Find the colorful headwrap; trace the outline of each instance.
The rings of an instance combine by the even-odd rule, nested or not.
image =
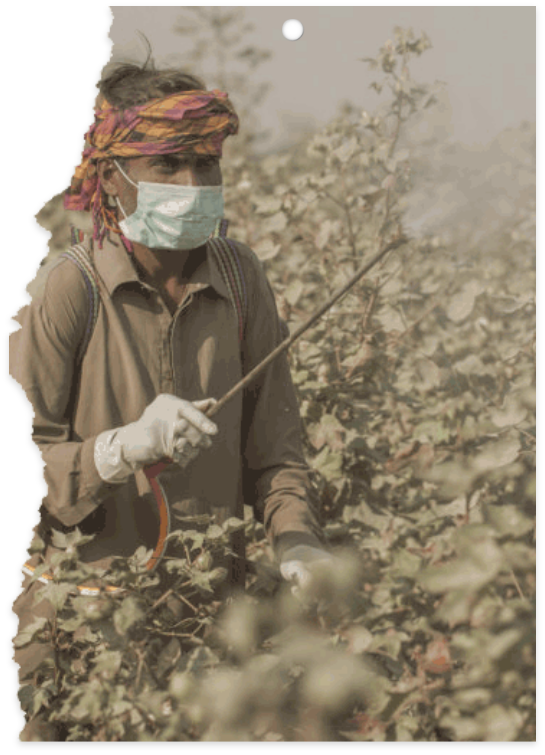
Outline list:
[[[107,198],[100,184],[97,168],[97,162],[105,158],[122,157],[134,157],[186,152],[202,155],[221,156],[223,140],[229,135],[238,133],[238,117],[227,95],[219,90],[206,91],[192,90],[152,100],[146,104],[123,110],[117,109],[104,99],[100,108],[95,111],[95,121],[85,136],[86,143],[81,164],[77,167],[69,189],[65,195],[64,206],[67,210],[93,211],[94,236],[101,243],[107,229],[119,234],[116,209],[108,206]]]

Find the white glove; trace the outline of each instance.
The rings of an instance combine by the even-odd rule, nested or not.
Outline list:
[[[211,398],[199,401],[190,402],[169,394],[161,394],[146,408],[139,420],[123,427],[105,431],[97,436],[94,448],[94,461],[100,477],[107,482],[123,482],[132,474],[145,466],[155,463],[164,457],[168,457],[184,468],[202,449],[210,447],[212,443],[210,436],[218,432],[217,426],[205,416],[204,412],[218,402]]]
[[[322,568],[328,563],[334,560],[333,556],[325,550],[306,545],[299,545],[286,550],[282,557],[280,565],[280,571],[283,578],[287,581],[294,583],[291,590],[295,597],[299,599],[303,599],[303,593],[308,589],[312,582],[313,578],[312,570],[318,565]]]

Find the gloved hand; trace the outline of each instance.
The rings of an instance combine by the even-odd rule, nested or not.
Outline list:
[[[291,590],[295,597],[304,602],[304,594],[311,585],[313,578],[313,569],[322,568],[329,562],[333,562],[334,558],[331,554],[324,550],[306,545],[299,545],[286,550],[282,556],[280,566],[280,571],[283,578],[288,581],[293,583]]]
[[[165,457],[169,457],[176,463],[184,467],[197,456],[201,449],[210,447],[212,441],[210,436],[216,434],[218,430],[217,426],[205,416],[204,412],[218,402],[211,398],[199,401],[190,402],[169,394],[161,394],[145,409],[140,419],[123,427],[105,431],[97,436],[94,448],[94,458],[96,467],[102,479],[107,482],[123,482],[136,471]]]

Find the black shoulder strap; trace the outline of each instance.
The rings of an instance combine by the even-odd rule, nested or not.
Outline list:
[[[88,294],[89,306],[87,323],[84,337],[79,347],[77,359],[79,365],[86,351],[97,320],[100,301],[100,296],[93,266],[86,248],[81,244],[75,244],[59,256],[70,259],[79,269],[83,276],[86,286]]]

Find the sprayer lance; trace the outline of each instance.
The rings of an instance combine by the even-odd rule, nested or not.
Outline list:
[[[404,236],[399,236],[389,243],[370,260],[366,263],[311,316],[288,337],[283,341],[237,383],[215,404],[206,412],[206,416],[211,417],[218,413],[230,400],[248,385],[278,356],[285,351],[329,309],[345,294],[389,252],[407,243],[409,239]],[[165,459],[143,469],[149,480],[156,477],[172,461]]]

